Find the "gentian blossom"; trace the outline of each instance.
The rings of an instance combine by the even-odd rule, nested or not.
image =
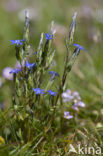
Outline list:
[[[27,67],[30,69],[36,65],[36,63],[29,63],[29,61],[27,61],[25,65]]]
[[[69,112],[64,112],[64,118],[67,119],[72,119],[73,118],[72,114],[71,116]]]
[[[51,34],[47,33],[45,35],[46,40],[52,40],[53,38],[53,34],[49,35]]]
[[[56,96],[56,92],[54,92],[51,90],[46,91],[52,96]]]
[[[36,95],[44,94],[44,89],[37,88],[33,88],[33,92],[34,91]]]
[[[56,76],[59,77],[59,74],[58,73],[54,71],[50,71],[49,74],[51,74],[51,80],[53,80]]]
[[[80,51],[82,50],[86,51],[87,50],[80,45],[75,43],[73,45],[77,47]]]
[[[11,45],[16,44],[18,47],[18,45],[22,45],[24,43],[21,43],[25,40],[24,39],[22,40],[11,40],[9,41],[13,44]]]
[[[10,74],[15,73],[16,74],[22,70],[20,69],[13,69],[8,73]]]
[[[32,54],[33,55],[37,55],[38,52],[37,51]]]

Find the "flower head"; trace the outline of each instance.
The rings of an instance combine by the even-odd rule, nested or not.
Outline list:
[[[32,54],[33,55],[37,55],[38,52],[37,51]]]
[[[33,92],[34,91],[36,95],[44,94],[44,91],[43,93],[44,89],[37,88],[33,88]]]
[[[25,61],[23,59],[20,65],[20,62],[18,60],[16,64],[15,63],[15,68],[20,69],[21,69],[21,65],[23,68],[25,65]]]
[[[73,118],[72,114],[71,116],[69,112],[64,112],[64,118],[68,119],[72,119]]]
[[[0,110],[4,109],[4,108],[6,104],[5,102],[4,102],[0,104]]]
[[[85,103],[81,101],[79,101],[78,104],[79,107],[85,107]]]
[[[75,43],[73,45],[77,47],[80,51],[82,50],[86,51],[87,50],[80,45]]]
[[[78,104],[76,103],[72,106],[74,110],[78,111],[79,109],[78,108]]]
[[[11,45],[15,44],[18,45],[22,45],[24,43],[21,43],[25,40],[24,39],[22,40],[11,40],[9,41],[13,44]]]
[[[49,74],[51,74],[51,80],[53,80],[56,76],[59,77],[59,74],[58,73],[54,71],[50,71]]]
[[[15,73],[16,74],[22,70],[20,69],[13,69],[8,73],[10,74]]]
[[[45,35],[46,40],[52,40],[53,38],[53,34],[49,35],[51,34],[47,33]]]
[[[73,100],[74,99],[74,95],[73,97],[71,90],[68,89],[68,90],[62,93],[63,102],[69,102]]]
[[[29,68],[29,69],[35,66],[37,64],[33,63],[29,63],[29,61],[27,61],[25,65],[25,66]]]
[[[2,76],[6,79],[11,80],[13,80],[13,75],[10,75],[9,72],[13,69],[11,67],[8,67],[4,68],[2,72]]]
[[[46,91],[52,96],[56,96],[56,92],[54,92],[51,90]]]
[[[79,110],[78,107],[85,107],[85,103],[81,101],[79,101],[75,103],[74,102],[73,109],[77,111]]]

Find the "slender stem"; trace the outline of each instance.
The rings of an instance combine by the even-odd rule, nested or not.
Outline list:
[[[67,76],[66,66],[68,61],[68,52],[67,54],[66,61],[65,62],[64,73],[63,74],[61,83],[59,87],[59,91],[56,99],[55,106],[56,106],[59,98],[61,94],[66,80]]]

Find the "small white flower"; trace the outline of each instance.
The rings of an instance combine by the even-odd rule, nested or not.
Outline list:
[[[74,99],[74,103],[77,103],[79,101],[76,99]]]

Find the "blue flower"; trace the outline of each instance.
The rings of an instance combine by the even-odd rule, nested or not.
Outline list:
[[[56,92],[54,92],[51,90],[46,91],[52,96],[56,96]]]
[[[34,91],[36,95],[44,94],[44,91],[43,93],[44,89],[37,88],[33,88],[33,92]]]
[[[18,45],[22,45],[22,43],[24,40],[25,39],[21,40],[11,40],[9,41],[13,44],[11,45],[15,44]]]
[[[22,70],[20,69],[13,69],[8,73],[10,74],[15,73],[16,74]]]
[[[82,50],[86,51],[87,50],[78,44],[74,43],[73,45],[75,46],[80,50]]]
[[[53,34],[49,35],[51,34],[47,33],[45,35],[46,40],[52,40],[53,38]]]
[[[37,55],[38,52],[37,51],[32,54],[33,55]]]
[[[29,68],[29,69],[35,66],[37,64],[35,63],[29,63],[29,61],[27,61],[25,65],[25,66]]]
[[[3,110],[6,104],[4,101],[1,105],[0,103],[0,110]]]
[[[54,71],[50,71],[49,74],[53,75],[51,76],[51,80],[53,80],[56,76],[59,77],[59,74],[58,73]]]

